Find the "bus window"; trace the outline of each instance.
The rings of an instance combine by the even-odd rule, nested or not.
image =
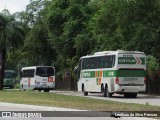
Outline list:
[[[32,70],[23,70],[22,73],[22,77],[34,77],[34,69],[30,69]]]
[[[36,75],[43,77],[55,76],[54,75],[54,69],[51,67],[37,67],[36,71]]]
[[[96,57],[92,57],[94,58],[90,58],[90,62],[91,66],[90,64],[90,69],[94,69],[97,68],[97,64],[98,62]]]
[[[90,67],[90,58],[84,58],[83,60],[82,69],[89,69]]]
[[[115,56],[107,56],[106,59],[106,63],[108,63],[108,66],[106,67],[110,68],[114,67],[115,60]]]

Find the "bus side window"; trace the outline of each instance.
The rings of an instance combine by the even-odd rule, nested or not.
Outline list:
[[[108,64],[108,68],[111,68],[112,64],[111,63],[111,56],[108,56],[107,62]]]
[[[101,56],[99,60],[99,68],[105,68],[109,65],[108,64],[106,61],[106,56]]]
[[[83,69],[89,69],[90,67],[90,58],[84,58],[83,61]]]
[[[93,69],[95,68],[95,58],[90,58],[90,68]]]

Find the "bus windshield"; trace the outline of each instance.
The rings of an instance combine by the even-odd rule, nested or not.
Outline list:
[[[14,78],[15,76],[15,72],[13,71],[5,71],[4,79],[5,78]]]
[[[55,76],[54,75],[54,71],[53,67],[37,67],[36,71],[36,75],[43,77]]]

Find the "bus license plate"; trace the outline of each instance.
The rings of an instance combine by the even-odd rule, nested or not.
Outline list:
[[[134,83],[129,83],[130,86],[134,86],[136,84]]]
[[[48,85],[46,84],[42,84],[42,87],[46,87]]]

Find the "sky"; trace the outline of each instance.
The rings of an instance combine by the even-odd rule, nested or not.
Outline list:
[[[30,2],[30,0],[0,0],[0,12],[2,12],[2,10],[6,8],[7,9],[9,10],[12,15],[14,13],[17,12],[25,11],[26,7],[26,4],[27,6]]]

